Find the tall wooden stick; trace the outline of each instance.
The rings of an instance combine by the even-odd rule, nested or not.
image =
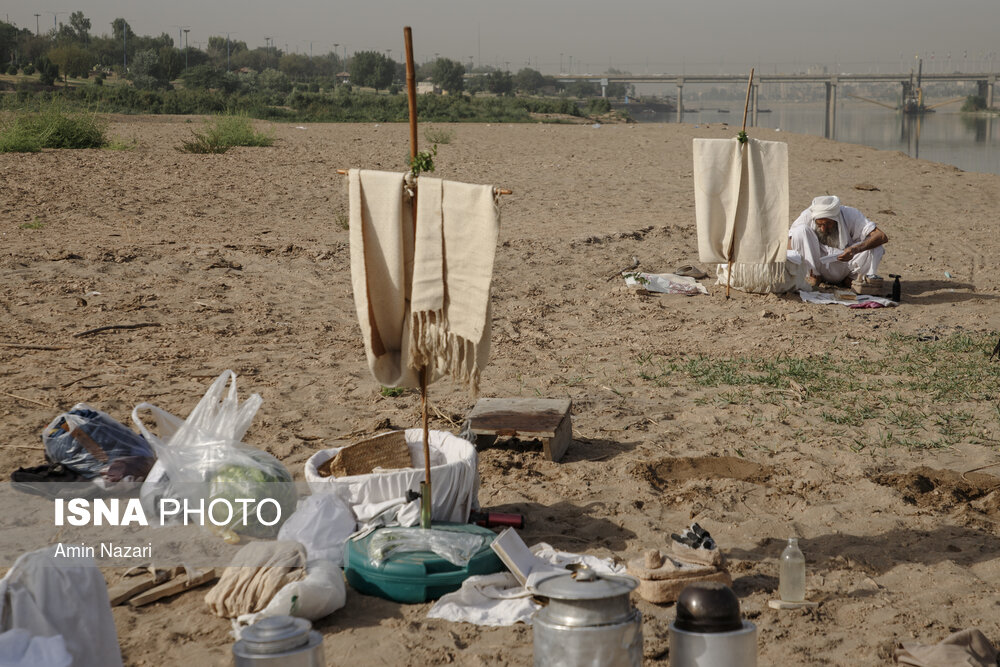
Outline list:
[[[425,529],[431,528],[431,472],[427,399],[427,369],[425,365],[419,370],[423,440],[423,453],[425,461],[425,479],[421,491],[421,527]],[[411,159],[416,158],[418,153],[417,110],[415,72],[412,43],[412,28],[406,25],[404,32],[406,63],[406,76],[408,103]],[[414,218],[414,229],[416,229],[417,194],[415,194],[412,203],[412,207]]]
[[[733,233],[730,244],[728,256],[726,299],[730,298],[731,281],[733,260],[733,256],[735,249],[735,241],[736,231],[734,226]],[[753,78],[754,72],[754,68],[752,68],[748,82],[740,137],[745,136],[747,116]],[[742,144],[741,146],[741,154],[742,152]]]
[[[754,74],[754,68],[752,68],[748,82],[746,94],[745,106],[744,111],[742,125],[742,132],[745,133],[748,107],[751,93],[752,83],[753,78]]]

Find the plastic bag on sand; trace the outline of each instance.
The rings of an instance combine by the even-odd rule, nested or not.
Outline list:
[[[278,534],[278,540],[295,540],[305,547],[309,560],[327,559],[340,567],[343,563],[343,550],[347,540],[356,530],[356,522],[350,507],[338,496],[331,494],[317,494],[306,497],[301,501],[297,510],[283,524]]]
[[[144,438],[103,412],[94,409],[84,403],[78,403],[69,411],[61,414],[49,423],[41,435],[48,459],[89,478],[108,472],[112,466],[125,472],[108,481],[120,481],[126,474],[141,480],[154,463],[155,455],[151,446]]]
[[[289,472],[274,456],[243,443],[242,439],[263,400],[255,393],[240,405],[237,396],[235,372],[227,370],[217,378],[185,421],[149,403],[141,403],[132,410],[133,421],[153,447],[159,459],[143,485],[142,494],[145,503],[155,502],[162,498],[175,498],[197,503],[201,499],[207,505],[216,499],[226,499],[235,511],[229,521],[227,505],[218,505],[211,518],[224,525],[219,527],[224,534],[229,531],[251,536],[269,538],[277,534],[281,521],[269,526],[258,518],[271,519],[275,510],[263,502],[258,510],[255,504],[236,503],[236,498],[274,499],[280,507],[280,520],[294,513],[297,495]],[[157,424],[158,435],[152,434],[138,415],[143,410],[151,411]],[[156,505],[145,509],[156,514]]]
[[[22,629],[13,629],[0,634],[0,664],[4,667],[72,667],[72,657],[68,652],[61,634],[48,637],[32,636],[30,632]]]
[[[56,556],[56,546],[22,554],[0,583],[0,631],[24,630],[34,637],[61,636],[73,665],[111,667],[121,667],[122,663],[115,625],[112,615],[105,580],[92,558]],[[4,651],[13,646],[4,639]],[[33,665],[50,665],[43,661]]]
[[[339,566],[328,560],[318,560],[307,563],[306,574],[304,579],[287,584],[275,594],[268,605],[260,612],[239,616],[234,623],[234,632],[238,639],[242,629],[264,618],[283,615],[296,616],[314,621],[325,617],[344,606],[346,601],[346,586],[343,574]]]
[[[488,537],[478,534],[446,530],[438,528],[428,530],[420,528],[392,527],[379,530],[374,533],[368,543],[368,557],[372,566],[378,567],[387,559],[397,553],[423,551],[430,551],[459,567],[464,567],[487,542]]]

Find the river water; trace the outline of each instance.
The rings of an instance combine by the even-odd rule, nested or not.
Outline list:
[[[1000,174],[1000,116],[975,116],[958,112],[957,104],[918,116],[906,116],[893,110],[864,102],[852,100],[838,103],[833,138],[838,141],[865,145],[880,149],[900,151],[910,156],[953,165],[967,171]],[[825,137],[824,104],[808,103],[766,103],[762,101],[761,108],[768,107],[770,112],[758,113],[757,126]],[[742,101],[699,102],[701,108],[697,111],[685,111],[682,122],[695,125],[725,122],[735,127],[742,123],[742,102]],[[662,113],[637,113],[632,116],[637,122],[677,122],[676,112]],[[727,109],[729,113],[722,113],[719,109]]]

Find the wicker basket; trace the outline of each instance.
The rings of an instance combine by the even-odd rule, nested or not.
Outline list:
[[[332,458],[318,467],[319,475],[326,477],[341,477],[368,474],[377,468],[389,469],[410,468],[413,464],[403,429],[376,435],[343,448]]]

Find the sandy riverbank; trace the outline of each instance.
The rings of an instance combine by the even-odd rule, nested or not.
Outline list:
[[[736,294],[731,301],[709,280],[710,297],[639,296],[608,277],[638,255],[643,270],[660,273],[697,260],[690,140],[736,134],[725,125],[538,125],[446,125],[455,138],[439,148],[437,176],[507,187],[494,281],[494,348],[481,395],[567,397],[574,401],[574,441],[561,464],[543,460],[538,445],[502,445],[481,451],[482,505],[527,515],[526,541],[628,560],[697,518],[729,553],[737,594],[760,631],[760,664],[884,665],[896,640],[938,641],[954,630],[975,625],[1000,643],[995,590],[1000,579],[999,478],[983,475],[962,479],[957,473],[996,462],[1000,423],[995,401],[942,398],[914,404],[873,391],[872,414],[830,420],[843,396],[800,392],[786,383],[746,393],[698,381],[689,360],[828,358],[862,367],[909,345],[1000,331],[1000,244],[996,231],[1000,178],[820,138],[761,130],[752,136],[789,142],[792,216],[819,194],[835,194],[870,215],[890,236],[883,273],[902,273],[904,302],[899,309],[867,311],[804,305],[798,298]],[[41,462],[39,431],[57,413],[82,400],[127,423],[132,406],[146,400],[185,416],[222,369],[237,371],[242,393],[259,392],[265,401],[246,440],[282,459],[298,480],[308,456],[348,434],[371,433],[384,418],[401,427],[418,424],[418,396],[382,397],[364,362],[350,287],[346,185],[334,170],[355,166],[398,170],[409,152],[406,125],[272,125],[276,146],[202,157],[174,150],[194,126],[182,118],[114,118],[111,135],[139,143],[133,151],[69,151],[0,155],[0,343],[51,346],[53,351],[0,347],[0,475]],[[531,628],[486,628],[424,619],[428,605],[403,606],[348,591],[348,606],[320,623],[329,664],[528,665],[532,651]],[[228,623],[210,614],[199,591],[140,609],[114,611],[126,665],[229,665]],[[770,611],[783,537],[800,534],[816,611]],[[647,662],[665,664],[671,608],[641,602]],[[464,389],[443,381],[430,390],[439,413],[458,421],[473,405]],[[159,326],[73,339],[73,333],[98,326],[151,321]],[[888,417],[880,398],[907,405],[910,426]],[[973,426],[952,438],[941,424],[943,413]],[[453,428],[437,416],[433,428]]]

